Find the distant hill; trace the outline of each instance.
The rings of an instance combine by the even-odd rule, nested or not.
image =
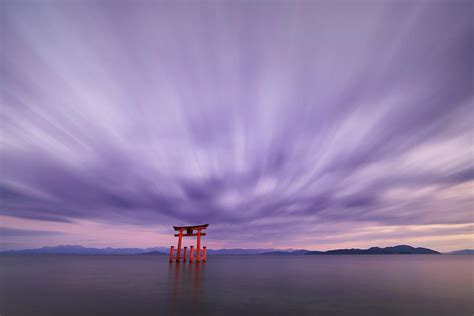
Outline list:
[[[411,246],[405,245],[400,245],[398,246],[381,248],[379,247],[374,247],[367,249],[354,249],[356,248],[348,249],[343,249],[331,250],[323,252],[317,251],[312,251],[305,254],[307,255],[341,255],[345,254],[356,255],[386,254],[439,254],[441,253],[427,248],[422,248],[420,247],[416,248]]]
[[[302,250],[284,251],[279,250],[275,251],[265,252],[258,254],[261,255],[303,255],[311,251],[307,250],[302,249]]]
[[[474,255],[474,249],[466,249],[462,250],[452,251],[447,253],[445,254],[456,255]]]
[[[48,246],[40,248],[34,249],[11,250],[0,252],[2,255],[9,254],[70,254],[93,255],[123,255],[136,254],[147,253],[160,250],[157,248],[110,248],[112,247],[104,248],[89,248],[78,245],[62,245],[50,247]]]
[[[261,254],[267,252],[278,251],[275,249],[247,249],[235,248],[233,249],[219,249],[215,250],[211,249],[207,249],[207,254],[210,255],[252,255]]]
[[[326,253],[323,251],[309,251],[304,254],[305,255],[321,255]]]
[[[163,255],[167,256],[168,254],[163,252],[157,251],[153,251],[149,252],[141,253],[138,255]]]

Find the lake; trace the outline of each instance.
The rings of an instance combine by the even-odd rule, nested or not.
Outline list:
[[[474,312],[474,285],[473,270],[474,256],[422,255],[256,256],[208,256],[208,263],[169,263],[166,256],[136,255],[108,256],[52,255],[9,255],[0,257],[0,316],[55,315],[210,315],[429,315],[472,316]]]

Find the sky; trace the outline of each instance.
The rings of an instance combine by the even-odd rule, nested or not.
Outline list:
[[[209,248],[286,248],[318,250],[407,244],[445,251],[474,247],[474,188],[473,1],[88,1],[8,1],[1,1],[0,118],[1,173],[0,182],[0,250],[72,244],[94,247],[138,247],[169,246],[175,244],[172,225],[210,223],[204,242]]]

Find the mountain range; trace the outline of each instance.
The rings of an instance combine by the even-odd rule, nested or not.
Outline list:
[[[340,249],[324,251],[312,251],[301,249],[244,249],[240,248],[226,249],[207,249],[207,255],[265,255],[269,256],[288,255],[329,255],[352,254],[356,255],[373,254],[439,254],[441,253],[431,249],[418,247],[418,248],[406,245],[400,245],[398,246],[381,248],[379,247],[374,247],[367,249]],[[169,252],[169,248],[163,247],[139,248],[90,248],[77,245],[61,245],[52,247],[48,246],[40,248],[30,249],[14,250],[0,251],[0,255],[17,254],[68,254],[91,255],[135,255],[139,254],[148,255],[167,255]],[[474,254],[474,250],[470,249],[454,251],[445,254],[459,255],[464,254]]]
[[[91,248],[78,245],[61,245],[57,246],[49,246],[32,249],[10,250],[4,251],[0,251],[0,255],[13,254],[68,254],[91,255],[127,255],[144,254],[157,255],[162,254],[166,255],[169,254],[169,248],[165,247],[137,248],[113,248],[109,247],[105,248]],[[274,251],[277,249],[245,249],[235,248],[233,249],[221,249],[215,250],[211,249],[207,249],[207,255],[255,255]],[[287,251],[293,251],[293,249],[288,249]]]
[[[85,247],[78,245],[60,245],[58,246],[48,246],[40,248],[32,249],[10,250],[0,252],[0,254],[69,254],[92,255],[120,255],[139,254],[153,252],[162,252],[163,247],[145,248],[113,248],[109,247],[105,248],[91,248]]]
[[[346,254],[353,255],[390,254],[440,254],[440,252],[426,248],[422,248],[420,247],[416,248],[411,246],[405,245],[397,245],[399,246],[381,248],[379,247],[372,247],[368,249],[354,249],[356,248],[348,249],[341,249],[325,251],[324,252],[318,251],[311,251],[304,254],[306,255],[339,255]]]
[[[456,255],[474,255],[474,249],[464,249],[462,250],[452,251],[447,253],[447,254]]]

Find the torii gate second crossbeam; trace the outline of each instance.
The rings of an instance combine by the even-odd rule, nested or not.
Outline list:
[[[170,254],[169,261],[171,262],[174,260],[179,263],[182,258],[185,263],[186,261],[186,257],[187,247],[184,247],[183,251],[183,255],[181,257],[181,251],[182,237],[192,237],[197,236],[196,255],[194,257],[194,246],[190,246],[189,261],[190,262],[196,261],[197,262],[201,261],[206,262],[206,246],[203,246],[201,251],[201,237],[207,234],[200,231],[208,228],[209,224],[203,224],[205,225],[189,226],[173,226],[174,230],[179,232],[173,236],[178,237],[178,245],[176,251],[172,245],[170,249]]]

